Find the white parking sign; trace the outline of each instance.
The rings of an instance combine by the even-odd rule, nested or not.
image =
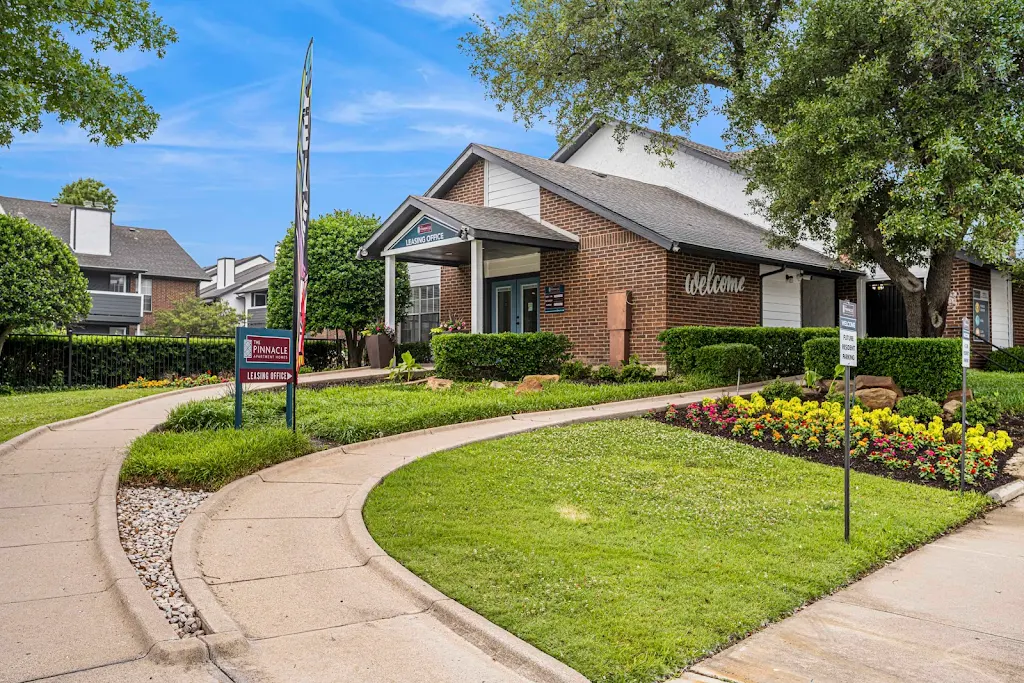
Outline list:
[[[840,305],[839,333],[840,337],[840,364],[846,367],[855,367],[857,363],[857,313],[855,303],[847,300],[841,300]]]
[[[971,322],[969,318],[965,317],[962,320],[962,328],[961,332],[962,344],[962,368],[969,368],[971,364]]]

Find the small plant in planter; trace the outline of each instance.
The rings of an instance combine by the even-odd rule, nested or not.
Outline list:
[[[431,328],[430,333],[433,335],[459,333],[467,333],[470,331],[469,326],[465,321],[450,319],[440,324],[438,327]]]
[[[382,321],[378,321],[366,327],[362,332],[366,340],[366,349],[369,356],[371,367],[377,369],[386,368],[388,363],[394,356],[394,347],[395,333],[393,329]]]

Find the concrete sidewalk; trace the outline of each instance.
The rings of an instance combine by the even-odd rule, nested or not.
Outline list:
[[[820,601],[692,668],[696,674],[741,683],[953,683],[1024,682],[1024,498],[1018,498],[1006,507],[994,511],[957,532],[913,552],[842,591]],[[699,676],[685,676],[679,681],[706,681]]]
[[[433,589],[388,557],[365,531],[361,512],[365,497],[382,476],[415,459],[443,449],[560,424],[637,415],[672,402],[690,401],[723,393],[712,391],[513,416],[438,428],[361,443],[316,454],[278,465],[223,489],[203,503],[178,531],[173,554],[175,574],[211,634],[237,639],[233,652],[215,659],[224,670],[251,680],[272,682],[427,681],[538,681],[585,682],[580,674],[497,627]]]
[[[170,410],[181,402],[223,395],[225,386],[215,386],[156,396],[102,411],[95,416],[16,437],[0,450],[0,683],[9,683],[60,676],[59,680],[80,682],[161,680],[181,682],[223,680],[223,675],[209,663],[169,667],[157,663],[170,657],[182,662],[181,645],[146,592],[119,545],[115,501],[117,478],[125,449],[131,440],[162,422]],[[300,383],[384,375],[387,371],[357,370],[301,375]],[[193,655],[205,655],[205,645],[195,640]]]

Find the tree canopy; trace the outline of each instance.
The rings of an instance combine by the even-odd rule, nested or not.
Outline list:
[[[45,325],[67,326],[85,317],[91,309],[91,298],[88,292],[88,282],[80,270],[76,259],[69,247],[47,230],[31,223],[23,218],[0,214],[0,352],[6,339],[15,328]]]
[[[10,146],[16,132],[27,133],[41,130],[43,113],[53,115],[61,123],[77,121],[93,142],[114,146],[150,137],[160,117],[145,101],[143,94],[122,75],[115,73],[100,61],[105,50],[120,52],[136,49],[163,57],[167,46],[177,40],[175,31],[164,24],[146,0],[16,0],[0,3],[0,105],[0,146]],[[92,55],[85,55],[77,46],[75,36],[87,36]]]
[[[92,178],[81,178],[63,186],[59,194],[54,198],[55,202],[80,206],[85,206],[87,201],[93,204],[101,204],[112,212],[114,211],[118,200],[114,192],[102,182]]]
[[[516,0],[510,13],[464,38],[464,48],[474,59],[472,70],[485,84],[490,95],[528,124],[550,115],[563,140],[593,117],[621,119],[616,134],[620,141],[655,118],[661,130],[649,140],[648,151],[666,154],[676,147],[671,131],[686,130],[716,105],[729,121],[728,140],[749,151],[737,165],[747,176],[756,207],[769,219],[777,243],[809,238],[821,240],[829,252],[859,266],[877,263],[905,295],[910,335],[942,335],[954,258],[961,249],[988,263],[1005,263],[1024,228],[1024,132],[1020,118],[1024,89],[1024,0],[840,0],[654,3],[643,0]],[[910,271],[917,265],[929,265],[927,285]]]
[[[310,221],[308,236],[309,281],[307,307],[307,328],[311,331],[340,329],[345,331],[350,365],[360,365],[363,345],[360,333],[365,326],[384,317],[384,263],[380,260],[357,260],[358,249],[381,225],[376,217],[338,210]],[[294,227],[287,232],[278,249],[275,267],[269,278],[268,325],[273,328],[290,328],[292,324],[292,296],[294,257]],[[408,306],[410,295],[407,265],[399,263],[396,269],[396,310],[401,312]]]
[[[207,302],[199,298],[191,296],[177,300],[172,308],[154,312],[152,325],[146,328],[147,333],[170,336],[226,336],[233,335],[236,326],[242,321],[242,317],[228,304],[219,300]]]

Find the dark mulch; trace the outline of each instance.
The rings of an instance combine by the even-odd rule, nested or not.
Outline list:
[[[795,448],[788,444],[769,441],[756,441],[745,435],[735,435],[712,426],[694,426],[684,422],[681,415],[674,420],[667,420],[664,410],[648,415],[648,419],[653,419],[662,423],[736,441],[760,448],[835,467],[844,467],[844,457],[843,450],[824,447],[816,452]],[[1006,463],[1020,447],[1024,446],[1024,415],[1005,415],[1002,423],[992,429],[1005,429],[1013,440],[1013,446],[1005,452],[996,456],[999,467],[999,473],[994,480],[985,481],[973,486],[967,485],[969,490],[985,492],[1014,481],[1014,477],[1004,472]],[[942,478],[932,481],[921,479],[914,470],[892,470],[879,463],[872,462],[862,457],[851,458],[851,469],[860,472],[885,477],[890,479],[941,488],[948,488]]]

